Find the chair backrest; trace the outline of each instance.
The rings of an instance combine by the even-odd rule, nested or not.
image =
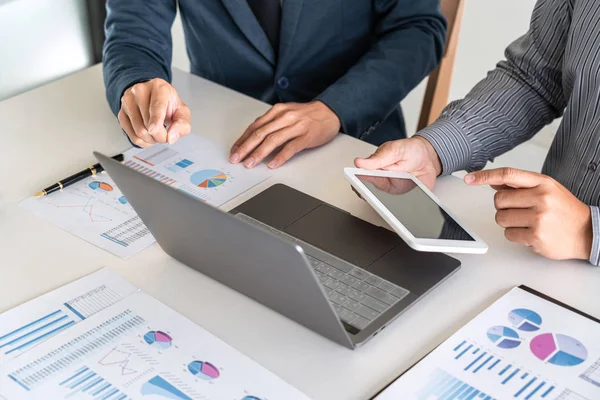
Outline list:
[[[418,126],[419,131],[434,122],[439,116],[446,105],[448,104],[451,81],[455,59],[464,6],[464,0],[441,0],[441,5],[442,11],[448,22],[448,30],[445,51],[441,62],[438,68],[429,76]]]

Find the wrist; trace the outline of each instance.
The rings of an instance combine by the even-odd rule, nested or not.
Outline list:
[[[315,100],[315,103],[323,110],[328,114],[332,122],[335,127],[335,133],[340,132],[341,128],[341,121],[339,117],[335,111],[326,104],[323,102],[319,100]]]
[[[435,171],[436,177],[438,177],[442,174],[443,170],[440,157],[433,146],[428,140],[423,137],[419,136],[414,136],[413,138],[420,141],[424,145],[426,156]]]

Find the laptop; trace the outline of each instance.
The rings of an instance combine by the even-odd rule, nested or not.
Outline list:
[[[329,339],[350,349],[364,344],[410,307],[460,268],[460,261],[442,254],[417,252],[411,249],[394,233],[387,229],[370,224],[328,204],[282,184],[274,185],[227,213],[204,203],[193,196],[165,185],[95,151],[97,158],[119,187],[161,247],[167,254],[190,267],[236,290]]]

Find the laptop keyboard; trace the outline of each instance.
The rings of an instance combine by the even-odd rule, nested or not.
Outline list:
[[[305,254],[314,270],[339,318],[347,324],[359,330],[365,329],[369,324],[391,308],[411,292],[409,291],[351,264],[344,261],[332,265],[311,255]],[[280,231],[242,213],[235,215],[241,219],[290,241],[296,242],[296,239]]]

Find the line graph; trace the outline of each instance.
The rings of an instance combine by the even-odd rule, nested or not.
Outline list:
[[[95,199],[92,197],[88,197],[85,204],[80,204],[66,205],[56,204],[51,201],[47,201],[48,204],[54,207],[59,208],[80,208],[82,212],[87,214],[91,222],[96,223],[109,222],[113,219],[94,213],[94,204],[89,204]]]
[[[138,373],[138,371],[132,368],[128,367],[130,365],[132,353],[124,351],[114,347],[105,355],[97,363],[102,366],[118,366],[121,370],[121,375],[125,376]]]

